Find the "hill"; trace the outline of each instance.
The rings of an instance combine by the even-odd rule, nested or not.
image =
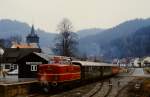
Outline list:
[[[103,30],[103,29],[94,28],[92,29],[85,29],[78,31],[77,32],[77,33],[79,37],[79,50],[81,55],[95,56],[99,56],[113,58],[120,58],[132,56],[141,56],[150,55],[150,46],[149,48],[150,40],[150,19],[136,19],[132,20],[126,21],[112,28]],[[3,19],[1,20],[0,21],[0,39],[4,38],[6,39],[10,37],[15,35],[19,35],[22,36],[23,41],[25,42],[26,35],[30,33],[31,27],[26,23],[15,20]],[[43,47],[47,53],[49,51],[49,47],[53,47],[54,43],[54,39],[57,34],[56,34],[39,29],[36,29],[36,33],[40,36],[40,45],[42,49]]]
[[[90,29],[86,29],[80,30],[76,32],[78,34],[79,38],[79,39],[93,35],[95,35],[101,33],[103,30],[104,32],[104,29],[96,28],[92,28]]]
[[[112,48],[114,48],[110,50],[109,48],[108,51],[109,51],[111,56],[117,56],[121,58],[124,57],[139,57],[150,56],[150,44],[149,46],[150,42],[150,26],[146,26],[148,27],[144,27],[138,30],[134,33],[122,39],[123,38],[119,38],[113,41],[112,42],[112,43],[108,45]],[[117,53],[112,53],[112,52],[116,52]]]
[[[26,40],[26,36],[30,33],[31,29],[31,26],[29,24],[15,20],[5,19],[1,19],[0,22],[0,39],[7,39],[13,36],[18,35],[22,37],[23,42],[27,41]],[[42,48],[47,52],[49,48],[50,46],[51,48],[54,44],[54,38],[55,38],[57,34],[51,33],[52,32],[47,32],[43,30],[38,28],[39,29],[35,29],[37,34],[39,35],[40,39],[40,44],[41,48]],[[92,29],[84,29],[77,32],[76,33],[78,34],[79,38],[82,38],[87,36],[94,35],[104,30],[100,29],[94,28]],[[7,42],[6,40],[6,44],[9,44],[10,45],[8,40]]]
[[[31,25],[30,27],[27,23],[25,23],[15,20],[4,19],[0,20],[0,38],[2,38],[6,39],[13,36],[17,35],[21,36],[24,42],[26,41],[26,36],[30,33],[31,29]],[[53,44],[52,41],[53,43],[52,39],[53,40],[56,34],[55,34],[48,32],[45,31],[40,29],[36,29],[36,33],[40,36],[40,46],[46,46],[50,45],[49,46]]]
[[[136,33],[137,30],[150,25],[150,19],[136,19],[132,20],[126,21],[112,28],[105,30],[102,32],[95,35],[88,36],[81,39],[80,38],[80,43],[79,48],[80,46],[80,52],[84,54],[85,52],[87,55],[94,56],[100,56],[109,57],[107,56],[112,57],[117,57],[119,56],[108,56],[110,55],[110,49],[111,49],[113,48],[109,45],[113,42],[111,41],[114,41],[119,38],[123,39],[127,37],[128,36],[133,35],[131,34]],[[113,50],[114,51],[113,53],[117,53]],[[108,48],[109,50],[107,50]],[[111,54],[112,55],[114,54]]]

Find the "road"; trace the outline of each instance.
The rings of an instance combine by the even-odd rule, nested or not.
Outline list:
[[[124,72],[117,75],[118,76],[122,76],[131,77],[129,76],[134,77],[150,77],[150,74],[145,74],[143,68],[133,68],[128,72]]]

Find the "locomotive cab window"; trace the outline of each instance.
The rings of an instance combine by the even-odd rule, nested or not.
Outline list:
[[[31,71],[37,71],[37,65],[31,65]]]

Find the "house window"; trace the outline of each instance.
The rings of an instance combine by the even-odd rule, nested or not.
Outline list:
[[[11,69],[14,70],[14,65],[11,65]]]
[[[37,65],[31,65],[31,71],[37,71]]]
[[[10,64],[6,64],[5,67],[5,69],[10,69]]]
[[[14,65],[14,69],[18,69],[18,65],[16,64],[12,64]]]

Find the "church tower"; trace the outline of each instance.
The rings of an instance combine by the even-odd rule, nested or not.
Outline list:
[[[37,44],[38,47],[39,45],[39,36],[35,33],[34,26],[33,24],[31,30],[31,32],[27,35],[26,40],[26,41],[29,45],[32,44]]]

